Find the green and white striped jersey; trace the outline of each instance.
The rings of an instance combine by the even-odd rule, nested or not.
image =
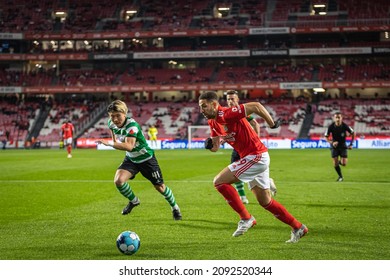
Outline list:
[[[124,142],[126,137],[136,137],[136,142],[134,147],[131,152],[126,151],[126,155],[132,162],[136,163],[140,163],[148,160],[154,156],[154,152],[148,145],[144,135],[142,129],[138,123],[132,118],[126,117],[125,123],[123,127],[119,128],[109,118],[108,123],[108,127],[113,133],[116,137],[116,140],[120,142]]]

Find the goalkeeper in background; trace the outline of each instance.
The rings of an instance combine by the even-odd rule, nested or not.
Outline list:
[[[292,228],[290,239],[285,242],[296,243],[308,232],[308,228],[289,213],[284,206],[272,198],[270,191],[269,169],[270,159],[267,148],[261,141],[246,119],[247,115],[255,114],[263,118],[272,129],[280,127],[280,120],[274,121],[265,107],[258,102],[250,102],[229,108],[220,106],[218,95],[212,91],[202,93],[199,97],[199,103],[200,111],[208,121],[212,137],[205,140],[205,148],[213,152],[217,152],[220,146],[221,141],[224,141],[231,145],[240,155],[241,159],[227,166],[214,177],[213,183],[218,192],[223,196],[230,206],[240,217],[237,229],[233,234],[234,237],[238,237],[246,232],[257,223],[255,218],[249,213],[232,184],[241,181],[249,183],[249,187],[259,203],[263,208],[270,212],[278,219]]]
[[[235,90],[229,90],[224,94],[226,94],[226,98],[228,107],[231,107],[238,106],[240,101],[238,96],[238,92]],[[248,204],[249,202],[246,196],[244,188],[244,183],[240,181],[238,182],[233,184],[234,186],[237,190],[243,203]],[[249,123],[259,137],[260,137],[260,125],[252,115],[250,115],[246,117],[246,118]],[[237,161],[241,158],[240,157],[238,153],[234,148],[231,155],[231,163]],[[270,178],[270,190],[272,195],[275,196],[277,191],[276,187],[272,178]]]
[[[127,180],[133,180],[139,172],[152,183],[155,188],[165,199],[171,207],[174,220],[182,220],[182,214],[171,189],[165,185],[160,167],[155,155],[154,150],[149,147],[139,124],[134,119],[127,116],[128,110],[127,105],[122,101],[116,100],[107,107],[107,111],[109,116],[108,125],[112,135],[112,144],[105,140],[96,141],[97,144],[101,144],[112,147],[115,149],[125,151],[126,153],[124,160],[115,173],[114,182],[118,190],[123,196],[129,200],[127,206],[122,210],[122,214],[126,215],[130,213],[134,207],[140,205],[140,200],[134,193]]]
[[[157,128],[154,125],[150,125],[149,130],[148,128],[148,133],[149,139],[151,142],[151,144],[152,148],[156,148],[158,147],[157,144],[157,138],[158,132]]]

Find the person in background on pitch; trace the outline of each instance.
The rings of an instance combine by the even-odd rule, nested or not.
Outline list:
[[[343,122],[343,118],[341,112],[335,112],[333,116],[333,122],[327,129],[325,133],[325,137],[327,141],[330,145],[331,152],[331,156],[333,160],[334,167],[339,177],[336,181],[341,182],[344,180],[340,166],[346,166],[348,157],[347,150],[353,148],[353,142],[355,138],[355,133],[353,129],[349,126]],[[351,136],[351,141],[347,147],[346,141],[347,133]]]
[[[158,132],[157,128],[153,125],[150,125],[150,126],[148,130],[148,134],[150,142],[151,140],[151,145],[153,148],[157,148],[157,136]]]
[[[111,132],[113,145],[105,140],[96,141],[97,144],[101,144],[112,147],[118,150],[126,151],[125,157],[122,163],[117,170],[114,178],[114,182],[119,192],[130,201],[122,211],[122,215],[126,215],[130,213],[134,207],[140,205],[140,200],[134,193],[131,187],[127,181],[133,179],[139,172],[152,183],[157,191],[162,194],[171,207],[174,220],[182,220],[182,215],[180,209],[170,188],[164,184],[162,173],[154,152],[148,145],[144,135],[140,126],[134,119],[127,116],[128,110],[127,106],[123,101],[117,100],[111,103],[107,108],[108,116],[109,114],[108,126]]]
[[[229,108],[223,107],[219,104],[219,97],[215,92],[211,91],[200,94],[199,103],[200,110],[207,120],[211,133],[210,138],[206,139],[205,144],[205,148],[213,152],[217,152],[220,146],[221,141],[224,141],[231,145],[240,155],[241,159],[227,166],[214,178],[213,183],[218,192],[220,192],[230,206],[240,217],[237,229],[233,234],[234,237],[240,236],[246,232],[257,223],[255,218],[249,213],[232,184],[241,181],[249,183],[249,188],[255,196],[260,205],[265,209],[269,211],[278,219],[292,228],[291,237],[285,242],[292,243],[296,243],[308,232],[308,228],[289,213],[284,206],[272,198],[269,190],[270,186],[269,171],[270,158],[266,147],[252,128],[246,119],[246,117],[252,114],[256,114],[265,120],[270,127],[274,129],[280,126],[280,120],[275,122],[263,105],[258,102],[250,102]]]
[[[72,158],[72,149],[73,137],[75,130],[73,125],[68,118],[61,127],[61,134],[63,143],[67,150],[68,155],[67,156],[68,158]]]
[[[224,94],[226,94],[226,98],[228,107],[231,107],[238,106],[240,101],[237,90],[229,90]],[[249,201],[246,196],[244,188],[244,183],[240,181],[238,182],[233,184],[234,186],[237,190],[243,203],[248,205]],[[260,137],[260,125],[252,115],[246,117],[247,120],[258,136]],[[237,161],[241,158],[240,157],[238,153],[234,148],[231,155],[231,163]],[[271,195],[275,195],[277,191],[276,187],[272,178],[270,178],[270,187]]]

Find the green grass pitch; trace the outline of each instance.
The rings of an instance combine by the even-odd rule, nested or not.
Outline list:
[[[0,260],[122,260],[126,259],[145,260],[250,260],[386,260],[390,259],[389,243],[390,237],[389,209],[390,205],[390,150],[353,150],[349,152],[349,164],[343,170],[345,182],[335,182],[337,176],[332,166],[329,150],[270,150],[271,160],[271,174],[278,188],[277,199],[297,218],[309,227],[309,234],[296,244],[285,244],[290,235],[290,228],[276,219],[256,203],[252,194],[247,191],[250,202],[248,209],[256,218],[259,224],[238,238],[231,237],[239,219],[212,185],[213,177],[230,162],[230,150],[224,150],[214,153],[204,150],[161,150],[156,152],[167,185],[172,189],[183,214],[183,221],[174,221],[168,204],[140,174],[130,184],[142,203],[129,216],[122,216],[121,211],[127,202],[116,189],[113,183],[114,172],[124,157],[124,152],[112,151],[82,150],[74,150],[72,159],[67,159],[65,150],[0,150]],[[120,253],[115,246],[116,237],[124,230],[136,231],[141,239],[141,248],[135,255],[127,256]]]

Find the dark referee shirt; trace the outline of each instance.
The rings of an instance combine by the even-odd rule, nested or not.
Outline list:
[[[347,136],[346,132],[349,132],[349,134],[353,134],[354,132],[354,130],[349,126],[343,122],[342,122],[340,126],[335,126],[337,125],[333,122],[327,129],[325,133],[325,137],[328,137],[331,133],[332,135],[332,140],[333,142],[337,141],[339,143],[338,147],[342,148],[346,148],[346,138]]]

